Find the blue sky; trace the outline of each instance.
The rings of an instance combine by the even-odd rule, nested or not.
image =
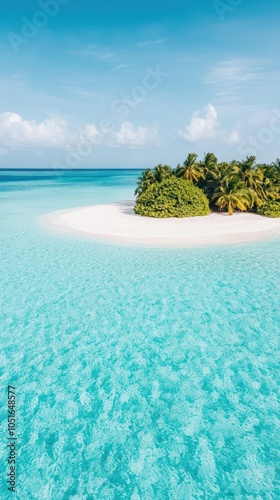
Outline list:
[[[145,1],[134,3],[125,1],[115,2],[104,0],[100,3],[83,0],[53,0],[27,1],[11,0],[0,7],[1,20],[0,43],[1,52],[0,79],[1,96],[0,109],[0,167],[30,167],[89,168],[146,167],[161,163],[168,163],[174,166],[183,161],[189,152],[203,153],[211,150],[222,160],[244,157],[254,153],[259,161],[272,161],[280,156],[279,45],[280,4],[278,0],[258,1],[243,0]]]

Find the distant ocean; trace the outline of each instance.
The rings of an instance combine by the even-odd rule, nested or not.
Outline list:
[[[132,199],[139,170],[50,171],[0,171],[0,232],[1,258],[0,355],[2,404],[1,409],[1,500],[10,499],[12,494],[7,489],[7,422],[6,393],[8,384],[16,387],[17,477],[17,497],[21,500],[102,500],[275,499],[280,497],[277,476],[279,432],[279,408],[277,404],[279,373],[280,291],[280,240],[237,245],[185,249],[133,248],[107,244],[49,232],[40,225],[40,215],[60,209]]]

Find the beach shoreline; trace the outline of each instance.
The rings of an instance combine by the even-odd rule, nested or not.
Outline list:
[[[229,245],[280,237],[280,218],[276,219],[269,218],[250,213],[237,213],[232,216],[224,213],[213,213],[203,217],[159,219],[139,216],[133,212],[134,201],[123,201],[105,205],[97,205],[73,208],[50,213],[41,217],[41,223],[50,230],[87,237],[92,239],[115,243],[120,243],[139,246],[175,247],[191,247],[211,245]]]

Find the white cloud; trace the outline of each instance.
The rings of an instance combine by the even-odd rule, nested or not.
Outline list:
[[[89,45],[89,46],[76,50],[70,51],[69,53],[74,56],[79,56],[89,58],[96,58],[102,60],[106,60],[106,59],[110,60],[115,58],[115,54],[105,47],[102,47],[98,45]]]
[[[111,70],[113,71],[118,71],[126,68],[130,65],[126,64],[120,64],[118,65]]]
[[[97,52],[100,48],[100,46],[95,44],[96,45],[90,45],[86,47],[79,49],[68,52],[72,55],[85,56],[96,56]]]
[[[226,138],[225,136],[225,142],[226,142],[230,145],[234,145],[239,143],[241,139],[239,130],[235,129],[234,128]]]
[[[140,47],[151,46],[156,45],[160,45],[164,43],[167,39],[167,37],[163,37],[158,39],[153,40],[149,40],[142,42],[138,43],[137,46]]]
[[[208,72],[204,79],[204,80],[209,89],[209,85],[214,90],[216,99],[223,103],[233,102],[243,97],[244,90],[250,85],[251,88],[261,77],[262,71],[262,63],[255,60],[240,58],[236,58],[219,62],[209,68]]]
[[[89,99],[91,100],[100,98],[100,93],[84,88],[75,82],[73,82],[73,83],[69,85],[65,85],[60,87],[64,94],[66,94],[64,93],[70,94],[71,98],[76,96],[82,99]]]
[[[98,143],[100,136],[100,132],[95,124],[85,124],[80,130],[80,135],[79,133],[80,139],[83,139],[85,137],[89,139],[91,143],[95,144]]]
[[[185,127],[184,130],[178,130],[178,135],[190,143],[204,143],[210,140],[225,143],[232,145],[239,142],[239,133],[237,129],[233,129],[229,134],[221,128],[218,118],[218,110],[210,103],[204,108],[205,114],[203,118],[198,111],[194,112],[191,119],[190,124]]]
[[[68,126],[66,121],[59,117],[58,116],[46,119],[40,123],[33,120],[24,120],[19,114],[11,112],[5,112],[0,114],[0,139],[3,147],[7,149],[20,149],[26,147],[64,147],[69,140]]]
[[[134,128],[130,122],[123,122],[119,131],[113,133],[113,141],[112,145],[120,146],[124,146],[132,148],[149,145],[152,143],[157,136],[157,129],[155,128],[151,129],[143,126],[139,126],[138,128]]]
[[[134,128],[133,124],[128,122],[122,122],[119,130],[106,132],[94,123],[88,123],[83,125],[78,129],[70,133],[67,121],[58,116],[46,119],[40,122],[33,120],[25,120],[19,114],[11,112],[0,113],[0,156],[11,150],[24,150],[28,148],[36,148],[42,150],[50,148],[65,149],[74,148],[82,141],[89,141],[96,146],[103,144],[104,147],[124,147],[135,148],[152,144],[157,135],[157,129],[141,126]]]
[[[115,57],[114,53],[110,52],[106,53],[105,53],[98,56],[98,59],[111,59]]]
[[[226,84],[230,85],[235,84],[239,84],[242,82],[246,82],[255,79],[259,72],[259,70],[256,65],[251,61],[247,60],[235,59],[231,59],[233,60],[222,61],[211,67],[209,72],[206,78],[206,83],[215,84]]]
[[[185,127],[185,130],[179,130],[179,135],[183,138],[190,142],[197,142],[201,140],[215,138],[217,128],[219,127],[217,110],[215,108],[212,104],[208,104],[205,110],[205,117],[200,117],[198,110],[192,114],[191,121],[189,125]]]

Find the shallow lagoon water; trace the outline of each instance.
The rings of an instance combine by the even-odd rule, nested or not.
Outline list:
[[[49,232],[39,223],[42,214],[70,207],[132,199],[138,171],[98,171],[61,173],[39,172],[0,172],[1,284],[1,390],[4,403],[1,407],[1,473],[1,499],[10,498],[5,478],[7,452],[6,443],[6,385],[11,384],[17,387],[17,497],[21,500],[104,500],[271,499],[279,498],[279,456],[279,408],[277,404],[279,374],[280,286],[280,239],[241,245],[185,249],[140,248],[106,244]]]

